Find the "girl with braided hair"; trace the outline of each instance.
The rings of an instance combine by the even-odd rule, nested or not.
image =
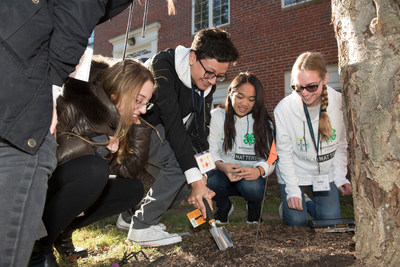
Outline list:
[[[351,195],[351,183],[346,179],[347,169],[347,144],[342,109],[342,95],[327,85],[328,75],[324,58],[319,52],[305,52],[298,57],[293,67],[291,76],[293,92],[279,103],[274,111],[276,126],[276,148],[279,159],[276,169],[281,195],[283,201],[281,205],[282,216],[286,225],[299,226],[307,224],[307,212],[315,219],[340,219],[340,207],[338,190],[344,195]],[[303,193],[306,186],[312,187],[313,200]]]

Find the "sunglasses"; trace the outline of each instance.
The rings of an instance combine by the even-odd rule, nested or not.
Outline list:
[[[318,88],[323,79],[321,79],[317,84],[304,86],[294,85],[293,85],[290,87],[298,93],[302,93],[305,89],[306,90],[311,93],[317,91]]]

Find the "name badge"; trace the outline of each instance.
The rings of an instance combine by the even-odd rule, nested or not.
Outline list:
[[[328,175],[321,175],[313,177],[313,191],[317,192],[318,191],[329,191],[330,189],[330,185]]]
[[[209,151],[205,151],[195,155],[195,157],[196,161],[201,173],[203,174],[213,169],[215,169],[215,164]]]

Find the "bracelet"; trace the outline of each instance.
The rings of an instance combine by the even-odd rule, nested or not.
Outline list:
[[[262,172],[260,168],[259,169],[260,166],[255,167],[259,170],[260,174],[260,176],[262,176]]]

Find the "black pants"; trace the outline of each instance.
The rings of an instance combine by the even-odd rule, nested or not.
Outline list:
[[[79,157],[57,167],[49,181],[49,185],[43,218],[48,234],[49,235],[41,239],[41,243],[53,244],[56,239],[61,232],[68,227],[75,229],[81,228],[99,220],[121,212],[127,209],[132,208],[140,202],[144,194],[143,184],[140,180],[130,178],[128,179],[119,177],[115,178],[109,178],[109,170],[107,161],[97,156],[90,155]],[[76,217],[83,212],[85,215]]]

